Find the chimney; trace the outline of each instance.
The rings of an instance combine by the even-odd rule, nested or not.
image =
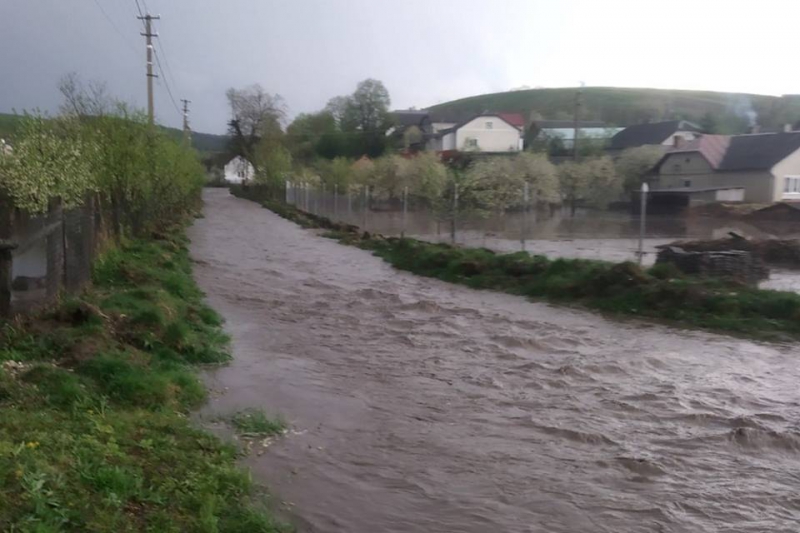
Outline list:
[[[760,125],[756,124],[753,124],[749,129],[749,133],[752,134],[759,134],[761,130]]]
[[[677,149],[678,148],[682,148],[685,140],[683,136],[679,135],[674,135],[673,138],[673,147]]]
[[[788,123],[787,122],[784,126],[783,131],[787,133],[792,132],[793,130],[792,124]]]

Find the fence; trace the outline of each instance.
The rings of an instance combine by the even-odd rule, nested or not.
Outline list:
[[[46,214],[32,216],[12,207],[11,202],[0,197],[0,317],[7,317],[41,308],[55,301],[62,292],[78,292],[91,278],[92,264],[99,247],[107,232],[101,207],[93,197],[87,199],[81,207],[66,210],[57,202],[52,202]]]

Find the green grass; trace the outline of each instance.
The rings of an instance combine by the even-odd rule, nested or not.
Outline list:
[[[356,227],[340,227],[327,221],[314,227],[331,228],[323,235],[370,251],[399,269],[479,289],[495,290],[542,300],[586,307],[619,316],[631,316],[666,321],[683,326],[735,333],[761,339],[794,340],[800,338],[800,295],[795,293],[757,289],[729,279],[714,279],[684,275],[671,265],[658,265],[646,270],[630,262],[618,263],[578,259],[552,259],[523,252],[500,254],[481,248],[462,248],[440,243],[436,244],[411,239],[385,238],[379,235],[359,234]],[[309,215],[287,205],[269,201],[262,204],[291,221],[308,220]]]
[[[231,423],[240,435],[247,437],[257,437],[279,435],[286,431],[286,425],[283,420],[268,417],[263,411],[255,409],[248,409],[234,414],[231,418]]]
[[[175,232],[159,240],[132,242],[106,253],[96,264],[93,288],[77,299],[71,299],[39,316],[0,325],[0,530],[37,533],[98,531],[209,532],[225,533],[275,532],[287,530],[274,521],[254,493],[248,475],[236,466],[237,450],[193,426],[186,414],[205,400],[207,392],[195,374],[195,365],[221,363],[227,361],[227,339],[220,329],[221,319],[202,302],[202,294],[193,282],[185,238]],[[253,419],[255,429],[267,420]]]

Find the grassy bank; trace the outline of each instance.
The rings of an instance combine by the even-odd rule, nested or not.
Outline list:
[[[463,248],[408,239],[386,238],[378,235],[360,234],[356,228],[334,223],[326,219],[302,212],[291,206],[272,200],[264,200],[262,205],[282,216],[305,226],[331,229],[327,236],[371,251],[397,268],[450,282],[463,284],[478,289],[491,289],[548,301],[577,305],[613,314],[663,320],[679,325],[741,334],[756,338],[779,340],[796,340],[800,335],[800,294],[756,289],[732,280],[710,279],[684,275],[669,265],[659,265],[645,270],[630,262],[616,264],[608,262],[576,259],[550,259],[525,253],[498,254],[488,249]]]
[[[223,532],[273,532],[283,530],[253,502],[249,477],[235,466],[237,451],[193,426],[185,415],[204,401],[207,393],[193,370],[196,365],[224,362],[228,357],[219,317],[202,303],[202,294],[193,282],[185,238],[177,231],[154,240],[130,242],[103,255],[96,265],[93,289],[39,316],[0,325],[0,530],[27,532],[86,531]]]

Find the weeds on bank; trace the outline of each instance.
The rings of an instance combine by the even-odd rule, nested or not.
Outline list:
[[[672,265],[657,265],[645,270],[630,262],[621,263],[576,259],[553,259],[523,252],[500,254],[481,248],[462,248],[445,244],[359,233],[357,228],[328,222],[314,226],[328,229],[324,236],[371,251],[397,268],[450,282],[463,284],[478,289],[491,289],[543,300],[580,305],[605,312],[664,320],[689,326],[737,333],[759,338],[782,340],[800,337],[800,295],[794,293],[757,289],[729,279],[714,279],[684,275]],[[309,216],[293,207],[275,202],[265,202],[264,206],[292,221]]]
[[[236,450],[192,426],[185,413],[205,400],[206,392],[193,371],[192,365],[224,362],[228,357],[220,318],[202,303],[202,294],[192,280],[186,240],[176,232],[154,240],[131,242],[104,255],[95,266],[94,287],[79,299],[68,300],[55,309],[32,319],[0,324],[0,530],[49,533],[59,531],[197,531],[242,533],[283,531],[279,526],[252,502],[249,477],[235,466]]]
[[[244,437],[262,437],[279,435],[285,432],[287,428],[286,423],[281,419],[268,417],[263,411],[255,409],[248,409],[234,414],[231,418],[231,423],[240,435]]]

